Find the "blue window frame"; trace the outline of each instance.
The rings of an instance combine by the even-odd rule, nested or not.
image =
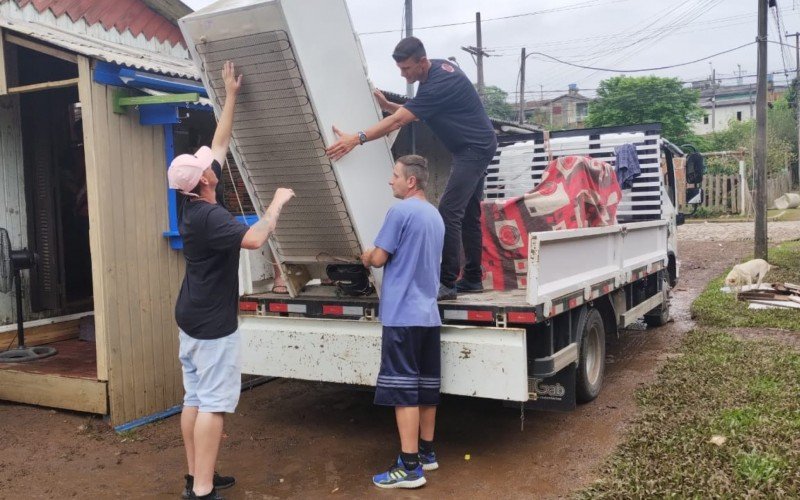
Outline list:
[[[137,70],[97,60],[93,75],[94,81],[101,84],[128,88],[157,90],[162,92],[179,93],[196,92],[204,97],[208,95],[202,83],[186,79],[171,77]],[[165,153],[165,169],[175,157],[174,142],[174,125],[180,123],[180,108],[213,113],[211,106],[198,103],[177,103],[175,104],[151,104],[139,106],[140,125],[162,126],[164,135]],[[168,205],[168,229],[163,232],[163,236],[169,239],[170,247],[177,250],[184,248],[178,229],[177,196],[175,190],[169,188],[166,193]],[[242,223],[251,225],[259,219],[256,215],[237,216]]]

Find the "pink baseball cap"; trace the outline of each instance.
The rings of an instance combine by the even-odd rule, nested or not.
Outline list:
[[[168,179],[170,188],[179,190],[183,194],[191,196],[198,196],[190,192],[197,186],[203,173],[206,169],[210,168],[214,160],[213,152],[208,146],[203,146],[194,154],[182,154],[173,159],[168,169]]]

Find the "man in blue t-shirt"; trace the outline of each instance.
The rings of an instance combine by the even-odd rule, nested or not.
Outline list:
[[[439,402],[440,372],[440,331],[441,321],[437,303],[440,264],[445,228],[440,213],[426,200],[425,189],[428,179],[427,161],[422,156],[408,155],[398,159],[394,167],[390,184],[395,197],[403,200],[391,208],[375,241],[375,247],[364,252],[361,258],[365,267],[385,267],[380,295],[379,316],[383,326],[380,370],[376,385],[375,404],[394,406],[401,443],[401,454],[387,472],[374,476],[373,483],[380,488],[416,488],[425,484],[424,470],[433,470],[439,467],[433,448],[436,407]]]
[[[326,150],[332,160],[338,160],[357,146],[384,136],[416,120],[422,120],[427,124],[453,155],[451,174],[439,202],[439,209],[446,227],[442,258],[438,300],[456,299],[458,292],[479,292],[483,290],[481,265],[482,249],[480,221],[480,203],[482,199],[486,170],[496,151],[497,143],[493,126],[473,85],[460,69],[445,60],[428,59],[422,42],[413,36],[400,41],[392,56],[409,84],[419,82],[417,94],[403,105],[390,103],[378,90],[375,94],[383,110],[392,114],[371,127],[355,134],[346,134],[334,127],[334,133],[340,138]],[[462,278],[457,281],[460,271],[459,259],[462,244],[466,260]]]

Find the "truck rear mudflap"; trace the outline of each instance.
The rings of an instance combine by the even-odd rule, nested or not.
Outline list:
[[[243,341],[243,372],[248,374],[337,383],[374,386],[379,372],[381,345],[381,326],[379,322],[277,317],[242,316],[240,325]],[[442,327],[442,372],[441,393],[522,402],[529,400],[529,389],[526,335],[524,329],[446,325]]]

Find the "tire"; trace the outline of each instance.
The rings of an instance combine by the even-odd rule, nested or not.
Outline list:
[[[648,313],[644,316],[644,320],[648,327],[657,327],[665,325],[670,321],[670,312],[668,303],[663,305],[659,306]]]
[[[644,315],[644,320],[648,327],[657,327],[665,325],[671,320],[670,313],[669,303],[668,300],[661,305],[655,308]],[[668,282],[665,280],[662,284],[663,290],[667,290],[670,288]]]
[[[677,284],[678,280],[677,273],[677,265],[676,258],[674,254],[669,254],[668,259],[668,268],[667,266],[668,281],[670,288],[675,288]]]
[[[579,357],[579,362],[576,375],[576,400],[580,403],[586,403],[592,401],[599,395],[603,382],[605,363],[605,334],[604,323],[600,312],[596,309],[589,309],[581,333],[581,339]]]

